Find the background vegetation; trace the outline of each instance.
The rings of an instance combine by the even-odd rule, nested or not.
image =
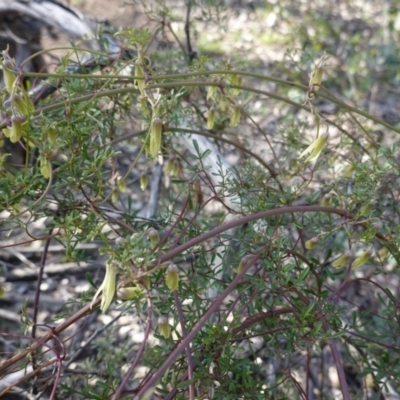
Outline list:
[[[1,367],[0,396],[23,398],[112,399],[396,399],[400,398],[399,287],[399,220],[398,85],[400,6],[397,2],[337,3],[328,6],[325,1],[236,2],[190,2],[129,4],[123,10],[136,13],[135,25],[114,31],[107,27],[99,31],[101,49],[83,51],[86,42],[73,42],[56,66],[51,61],[47,71],[23,72],[6,50],[3,54],[2,135],[23,146],[18,150],[7,141],[1,160],[1,267],[3,272],[0,324]],[[58,88],[50,95],[29,95],[30,88]],[[110,57],[110,45],[120,45],[118,57]]]

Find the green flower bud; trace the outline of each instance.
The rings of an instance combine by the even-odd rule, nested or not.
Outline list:
[[[365,250],[365,251],[361,253],[361,255],[356,258],[351,265],[352,269],[358,268],[362,266],[367,263],[370,258],[372,254],[372,251],[370,250]]]
[[[305,246],[308,250],[312,249],[316,246],[319,241],[319,237],[315,236],[317,237],[314,237],[305,242]]]
[[[119,192],[124,193],[125,193],[127,189],[126,185],[126,181],[120,177],[119,176],[118,187]]]
[[[332,201],[332,193],[326,193],[321,200],[320,205],[323,206],[330,206]]]
[[[55,127],[54,126],[50,126],[46,133],[49,141],[52,145],[54,145],[56,144],[57,136],[57,132]]]
[[[52,171],[52,166],[49,160],[45,158],[41,158],[40,161],[40,171],[42,175],[45,179],[49,179],[51,175]]]
[[[241,76],[234,74],[235,75],[231,75],[231,83],[232,85],[241,86],[242,84],[242,76]],[[232,91],[233,95],[237,95],[240,93],[240,89],[236,88],[235,87]]]
[[[242,77],[241,76],[236,74],[232,74],[230,77],[231,83],[233,85],[241,85],[242,81]]]
[[[173,171],[173,176],[179,176],[180,170],[180,163],[178,159],[175,159],[174,162],[174,167],[172,173]]]
[[[139,300],[144,297],[145,292],[144,291],[140,286],[135,286],[133,287],[127,287],[119,288],[117,291],[117,297],[121,300],[127,301],[132,300]]]
[[[241,107],[237,105],[234,108],[233,113],[231,117],[230,124],[231,127],[236,127],[239,125],[241,116]]]
[[[237,270],[237,274],[238,274],[243,271],[243,270],[248,263],[254,256],[255,255],[250,254],[245,256],[240,260]]]
[[[317,92],[320,88],[322,81],[324,69],[320,67],[316,66],[313,70],[311,74],[310,79],[309,86],[314,90],[312,91]]]
[[[208,89],[207,96],[207,100],[210,99],[215,100],[217,96],[217,86],[209,86]]]
[[[117,189],[113,189],[111,195],[111,200],[113,204],[117,203],[119,198],[118,190]]]
[[[174,159],[170,159],[166,162],[165,169],[165,174],[171,176],[179,176],[179,171],[180,167],[179,160],[175,158]]]
[[[217,104],[219,109],[221,113],[222,113],[226,114],[231,107],[231,103],[225,98],[227,97],[221,97],[218,102]]]
[[[360,216],[364,216],[368,214],[372,211],[374,210],[374,204],[370,203],[366,203],[368,204],[364,204],[360,209],[358,213]]]
[[[7,92],[10,94],[12,94],[14,88],[14,84],[16,80],[16,74],[12,70],[16,68],[16,65],[14,61],[8,55],[8,51],[6,55],[5,53],[7,52],[3,52],[3,56],[4,58],[2,62],[3,76],[3,78]]]
[[[348,165],[347,166],[344,170],[342,176],[345,178],[351,178],[355,169],[354,164],[352,163]]]
[[[13,122],[11,128],[11,133],[9,137],[9,138],[12,143],[15,143],[19,141],[19,140],[22,136],[22,125],[19,123],[17,123]]]
[[[140,187],[143,192],[147,187],[148,185],[148,179],[146,175],[142,175],[140,179]]]
[[[260,234],[256,234],[253,238],[252,240],[254,244],[256,244],[260,243],[263,237],[264,236]]]
[[[140,282],[144,287],[145,288],[148,290],[150,289],[151,285],[151,281],[149,276],[147,275],[144,276],[140,278]]]
[[[14,143],[18,142],[22,136],[23,132],[23,125],[25,121],[26,123],[26,116],[20,115],[13,115],[11,118],[12,125],[11,126],[11,133],[9,137],[11,142]]]
[[[347,266],[353,257],[351,251],[347,251],[347,252],[343,254],[336,260],[332,263],[332,266],[335,268],[342,268]]]
[[[166,339],[170,337],[171,333],[171,328],[169,324],[167,319],[164,317],[160,317],[158,321],[158,327],[160,334],[166,338]]]
[[[166,274],[165,277],[166,284],[169,289],[172,293],[174,291],[178,288],[179,280],[179,276],[178,269],[176,265],[171,263],[167,268]]]
[[[365,386],[367,388],[374,391],[375,393],[377,390],[377,384],[379,381],[377,382],[375,379],[373,374],[372,373],[368,373],[364,378]]]
[[[152,227],[147,230],[147,234],[150,240],[150,243],[154,246],[158,244],[160,240],[159,232],[154,228]]]
[[[310,76],[309,87],[313,92],[317,92],[320,88],[322,81],[325,66],[326,66],[327,57],[324,53],[319,60],[316,63],[312,72]]]
[[[214,126],[215,120],[215,108],[211,108],[208,113],[207,118],[207,128],[208,130],[212,130]]]
[[[137,60],[135,63],[135,69],[134,73],[135,77],[140,78],[135,80],[135,84],[137,85],[140,92],[142,96],[145,96],[145,92],[144,90],[145,88],[144,73],[142,65],[143,64],[141,61]]]
[[[378,252],[378,258],[383,259],[384,259],[390,254],[388,249],[386,247],[382,247]]]
[[[162,133],[162,122],[160,118],[156,117],[152,120],[150,128],[150,141],[149,152],[150,156],[154,158],[157,157],[161,147]]]
[[[165,167],[165,174],[170,176],[173,175],[174,169],[174,160],[170,159],[168,160],[167,161]]]

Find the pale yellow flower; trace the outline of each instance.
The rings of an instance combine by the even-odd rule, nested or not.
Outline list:
[[[372,251],[368,249],[368,250],[363,251],[360,256],[357,257],[353,262],[351,266],[353,269],[358,268],[362,266],[367,263],[372,255]]]
[[[169,324],[167,319],[164,317],[160,317],[158,321],[158,328],[160,332],[160,334],[164,336],[166,339],[170,337],[171,333],[171,328]]]
[[[115,293],[116,287],[116,283],[117,269],[115,263],[109,261],[106,265],[106,273],[103,281],[101,285],[93,298],[92,305],[100,294],[101,292],[102,294],[101,304],[100,308],[104,314],[106,312],[112,301]]]
[[[310,154],[305,161],[305,163],[317,159],[324,148],[328,138],[328,134],[321,134],[317,139],[300,154],[300,158],[306,155],[306,154]]]
[[[179,276],[178,269],[176,265],[171,263],[167,268],[165,279],[167,287],[169,288],[171,292],[177,290],[179,282]]]

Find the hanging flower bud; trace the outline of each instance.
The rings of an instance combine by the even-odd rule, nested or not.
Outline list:
[[[139,286],[136,286],[132,287],[127,287],[119,288],[117,291],[117,295],[118,299],[126,301],[133,300],[139,300],[144,297],[144,290]]]
[[[149,290],[151,286],[151,281],[149,276],[147,275],[143,275],[145,276],[141,277],[139,282],[140,282],[145,289]]]
[[[147,234],[150,240],[150,243],[154,246],[155,246],[159,243],[160,239],[159,232],[154,228],[152,227],[147,230]]]
[[[237,270],[237,274],[238,274],[243,271],[243,270],[245,267],[254,256],[255,255],[250,254],[245,256],[240,260]]]
[[[227,100],[225,96],[222,96],[218,101],[218,110],[222,113],[224,114],[228,112],[231,107],[231,103]]]
[[[160,317],[158,321],[158,327],[160,334],[166,338],[166,339],[170,337],[171,333],[171,328],[169,324],[167,319],[164,317]]]
[[[145,96],[145,90],[144,92],[145,87],[144,74],[142,63],[143,64],[140,60],[137,60],[135,63],[135,72],[134,70],[135,77],[140,78],[135,80],[135,84],[137,85],[140,92],[142,96]]]
[[[106,272],[105,277],[101,285],[93,298],[92,305],[100,294],[102,292],[102,296],[100,308],[104,314],[109,307],[113,299],[115,293],[116,285],[117,268],[114,262],[107,262],[106,267]]]
[[[255,245],[256,244],[260,243],[263,237],[264,236],[259,233],[258,233],[254,235],[252,239],[252,241]]]
[[[171,176],[179,176],[180,170],[180,163],[178,159],[174,159],[173,162],[173,169],[172,173],[173,175]]]
[[[47,158],[41,158],[40,161],[40,171],[42,175],[45,179],[49,179],[51,175],[52,171],[52,166],[50,162]]]
[[[176,172],[176,164],[175,159],[168,159],[165,165],[165,174],[171,176],[175,176]]]
[[[26,120],[26,117],[22,115],[13,115],[11,118],[12,125],[11,126],[11,133],[9,137],[10,141],[14,143],[18,142],[22,136],[23,132],[23,124]]]
[[[319,242],[319,238],[317,237],[318,236],[314,237],[305,242],[305,245],[306,249],[310,250],[314,248],[317,244]]]
[[[354,165],[355,164],[351,163],[344,169],[343,174],[343,178],[351,178],[355,169]]]
[[[382,247],[378,252],[378,256],[380,259],[384,259],[390,254],[388,249],[386,247]]]
[[[156,117],[152,120],[150,128],[150,141],[149,152],[150,156],[154,158],[157,157],[161,147],[162,133],[162,122],[160,118]]]
[[[167,287],[169,288],[171,292],[175,291],[178,287],[179,282],[179,278],[178,269],[176,265],[171,263],[167,268],[165,279]]]
[[[351,265],[352,269],[358,268],[362,266],[367,263],[370,258],[372,254],[372,251],[370,250],[365,250],[365,251],[361,253],[361,255],[356,258]]]
[[[231,76],[231,84],[237,86],[242,86],[242,78],[240,75],[234,74],[232,75]],[[240,89],[238,88],[233,88],[232,90],[232,94],[235,96],[239,95],[240,91]]]
[[[236,127],[239,125],[241,116],[241,107],[237,105],[234,108],[233,113],[231,117],[230,124],[231,127]]]
[[[241,85],[242,81],[242,77],[241,76],[236,74],[232,74],[230,78],[232,86],[233,85]]]
[[[360,209],[358,213],[359,216],[364,216],[368,214],[375,209],[373,203],[365,203]]]
[[[336,260],[332,263],[332,266],[335,268],[343,268],[347,266],[353,257],[351,251],[347,251],[347,252],[343,254]]]
[[[124,193],[125,193],[127,188],[126,185],[126,181],[120,177],[119,176],[118,183],[118,188],[119,192]]]
[[[322,81],[324,69],[318,66],[315,66],[311,74],[310,79],[309,85],[315,93],[316,92],[320,89],[320,87]]]
[[[309,87],[313,92],[317,92],[320,88],[322,81],[325,66],[326,66],[327,57],[324,53],[319,60],[316,63],[310,76]]]
[[[330,206],[332,201],[332,193],[326,193],[321,200],[320,205],[323,206]]]
[[[57,132],[55,127],[54,126],[50,126],[46,133],[49,141],[52,145],[54,145],[56,144],[57,136]]]
[[[305,161],[305,163],[317,159],[324,148],[328,138],[328,134],[321,134],[317,139],[300,154],[300,158],[309,153],[311,153],[310,154]]]
[[[117,189],[113,189],[111,195],[111,200],[113,204],[117,203],[119,198],[118,190]]]
[[[212,99],[210,100],[215,100],[217,96],[217,86],[209,86],[208,89],[207,96],[207,100]]]
[[[215,120],[215,109],[213,106],[209,111],[207,117],[207,128],[208,130],[212,130],[214,126]]]
[[[241,86],[242,84],[242,76],[236,74],[232,74],[234,75],[231,75],[231,84],[237,86]],[[240,89],[238,88],[233,88],[232,91],[233,95],[237,95],[240,93]]]
[[[3,51],[3,58],[4,56],[2,63],[3,74],[3,78],[7,92],[10,94],[12,94],[14,88],[14,84],[16,80],[16,74],[12,70],[16,68],[16,66],[15,61],[10,58],[8,54],[8,51]]]
[[[147,187],[148,185],[148,179],[146,175],[142,175],[140,179],[140,187],[143,192]]]

